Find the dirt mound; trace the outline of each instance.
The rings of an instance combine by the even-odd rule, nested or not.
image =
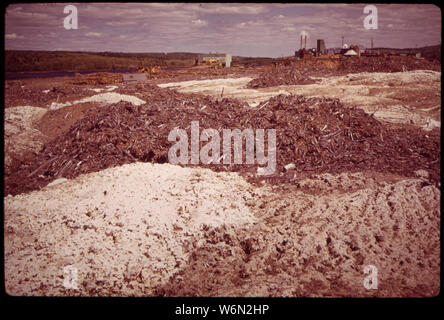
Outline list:
[[[48,110],[36,125],[36,128],[51,140],[62,134],[70,128],[74,124],[80,119],[82,119],[86,113],[87,110],[95,106],[94,103],[81,103],[83,104],[78,104],[61,108],[56,110]]]
[[[167,140],[169,132],[176,127],[185,129],[190,137],[190,122],[198,119],[201,130],[205,128],[276,129],[277,133],[277,173],[269,181],[294,180],[295,172],[298,177],[308,173],[338,172],[358,170],[370,170],[395,173],[406,176],[414,176],[414,171],[424,169],[430,173],[430,178],[435,182],[440,181],[440,134],[438,129],[425,133],[416,128],[394,129],[380,122],[360,109],[345,106],[336,99],[316,98],[306,98],[302,96],[279,96],[272,98],[257,109],[253,109],[233,99],[214,100],[208,97],[197,97],[183,94],[145,84],[140,84],[132,87],[148,103],[137,106],[123,102],[105,107],[89,109],[87,115],[62,135],[47,144],[35,162],[23,166],[17,172],[5,177],[5,194],[16,194],[39,188],[60,177],[72,178],[82,174],[137,161],[164,163],[168,161],[168,151],[173,143]],[[249,173],[256,172],[256,165],[211,165],[200,165],[217,170],[225,170]],[[287,171],[283,168],[290,163],[293,168]],[[200,149],[206,143],[200,141]],[[125,91],[131,93],[131,89],[127,87]]]
[[[53,86],[49,89],[43,91],[41,88],[25,85],[20,81],[7,81],[5,84],[5,108],[10,107],[24,105],[29,105],[41,107],[45,107],[50,103],[54,101],[60,102],[67,96],[73,97],[85,95],[90,93],[90,91],[83,87],[74,85],[59,85]]]

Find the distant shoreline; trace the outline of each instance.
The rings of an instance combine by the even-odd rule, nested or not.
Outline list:
[[[103,72],[112,73],[133,73],[137,72],[137,69],[122,69],[118,70],[99,70],[77,71],[45,71],[23,72],[5,72],[5,80],[17,80],[28,79],[49,78],[71,76],[75,75],[76,73],[83,74],[87,74]],[[161,69],[168,70],[183,69],[177,67],[167,67]]]
[[[137,72],[137,69],[123,69],[121,70],[101,70],[79,71],[46,71],[24,72],[5,72],[5,80],[19,80],[23,79],[42,78],[62,77],[67,76],[72,76],[77,73],[82,74],[88,74],[100,72],[119,73],[126,73]]]

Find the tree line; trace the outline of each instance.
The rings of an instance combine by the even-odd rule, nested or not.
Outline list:
[[[189,53],[141,53],[87,52],[41,51],[5,51],[5,72],[27,72],[50,71],[76,71],[109,70],[134,69],[143,66],[180,67],[192,66],[195,58],[199,54]]]

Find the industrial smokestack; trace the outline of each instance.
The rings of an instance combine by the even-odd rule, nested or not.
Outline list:
[[[301,36],[301,48],[302,46],[302,42],[304,38],[304,44],[305,42],[304,48],[306,48],[307,41],[308,35],[307,31],[303,30],[303,32],[302,30],[300,34]]]

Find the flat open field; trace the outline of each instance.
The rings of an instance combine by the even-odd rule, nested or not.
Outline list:
[[[440,293],[440,207],[441,65],[412,57],[392,57],[323,61],[286,61],[268,65],[217,69],[193,68],[148,74],[145,82],[124,83],[120,75],[103,74],[57,78],[5,81],[5,157],[4,198],[5,288],[10,295],[129,296],[429,297]],[[200,129],[276,129],[276,171],[270,176],[260,175],[262,165],[217,163],[178,165],[168,164],[169,134],[174,128],[184,129],[190,137],[192,121],[199,121]],[[377,289],[366,289],[364,268],[369,265],[377,267]],[[67,288],[67,267],[77,271],[76,287]]]

